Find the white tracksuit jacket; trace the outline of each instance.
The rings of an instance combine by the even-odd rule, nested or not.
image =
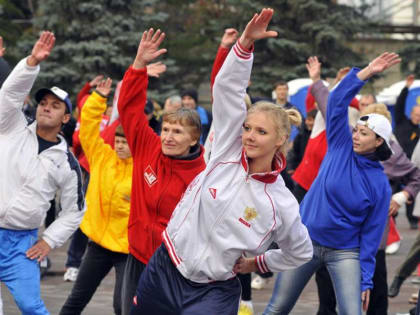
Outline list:
[[[241,142],[242,124],[246,118],[247,112],[244,100],[253,62],[252,53],[246,51],[237,43],[231,50],[222,68],[216,78],[213,90],[213,118],[215,137],[210,160],[205,170],[192,181],[175,209],[167,228],[163,233],[164,242],[170,257],[177,268],[184,277],[195,282],[204,283],[229,279],[235,276],[232,270],[238,258],[242,256],[254,256],[259,270],[263,272],[272,271],[281,271],[294,268],[310,260],[313,253],[312,244],[306,228],[301,222],[298,202],[287,188],[279,173],[286,166],[284,157],[276,160],[276,170],[265,174],[248,174],[248,166]],[[273,241],[277,243],[280,249],[266,251]]]
[[[29,93],[31,89],[39,71],[39,66],[35,67],[27,66],[26,58],[20,61],[4,83],[0,91],[0,228],[16,230],[26,230],[38,228],[43,224],[47,212],[50,207],[50,201],[54,199],[57,191],[61,191],[61,211],[59,216],[44,232],[42,238],[53,248],[60,246],[70,237],[81,221],[85,210],[80,168],[78,162],[69,150],[64,138],[60,136],[60,143],[49,148],[38,154],[38,141],[36,133],[36,121],[29,125],[28,124],[21,109],[25,98]]]

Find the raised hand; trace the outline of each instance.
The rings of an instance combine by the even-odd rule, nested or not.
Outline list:
[[[369,63],[369,65],[360,71],[359,71],[357,75],[360,80],[365,80],[378,73],[380,73],[393,66],[401,62],[401,60],[398,54],[385,52],[381,55]]]
[[[221,44],[220,45],[225,48],[231,48],[232,46],[236,41],[238,37],[239,32],[235,29],[233,28],[230,28],[226,29],[223,36],[221,40]]]
[[[3,39],[0,35],[0,58],[4,56],[6,48],[3,46]]]
[[[37,65],[44,60],[49,56],[51,51],[54,46],[55,41],[55,37],[53,33],[48,31],[43,31],[40,36],[40,37],[33,47],[31,54],[28,58],[27,61],[28,65],[33,66]]]
[[[155,62],[157,63],[153,63],[146,66],[148,76],[158,78],[160,75],[161,74],[165,72],[167,68],[167,66],[161,62]]]
[[[350,67],[344,67],[340,69],[339,70],[336,75],[336,79],[337,81],[341,81],[344,77],[351,69]]]
[[[95,87],[102,81],[104,76],[102,75],[97,75],[96,77],[89,82],[89,84],[91,87]]]
[[[409,88],[413,83],[415,79],[414,75],[410,74],[412,75],[408,75],[406,79],[406,87],[408,87]]]
[[[372,74],[373,75],[382,72],[387,69],[400,62],[401,62],[401,59],[400,59],[398,54],[385,52],[380,56],[376,58],[370,63],[368,67],[369,67]]]
[[[309,76],[312,80],[314,83],[321,79],[321,64],[316,56],[312,56],[314,57],[309,57],[307,62],[306,67],[308,71]]]
[[[165,33],[162,32],[158,29],[155,34],[154,31],[151,27],[148,31],[143,32],[143,33],[138,49],[136,57],[133,64],[133,69],[140,69],[146,67],[146,65],[167,51],[166,49],[159,49],[160,44],[161,44],[165,37]]]
[[[107,97],[111,91],[112,80],[109,78],[105,79],[107,80],[103,80],[98,83],[96,87],[96,91],[100,93],[102,96]]]
[[[263,8],[259,15],[256,13],[253,17],[248,23],[245,29],[240,38],[240,43],[243,47],[247,49],[251,48],[254,41],[265,38],[276,37],[278,34],[274,31],[267,31],[268,24],[270,22],[274,12],[273,9],[267,8]]]

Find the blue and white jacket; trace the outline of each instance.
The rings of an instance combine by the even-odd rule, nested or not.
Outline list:
[[[373,287],[372,279],[375,268],[375,256],[378,249],[385,226],[391,197],[391,190],[383,168],[379,161],[374,161],[353,151],[352,135],[349,127],[348,110],[350,102],[363,86],[365,82],[357,78],[358,69],[352,69],[333,91],[329,95],[327,110],[326,129],[328,145],[328,150],[322,164],[318,175],[301,204],[301,211],[302,221],[306,226],[312,239],[324,246],[336,249],[360,249],[361,285],[362,292]]]
[[[58,191],[60,191],[60,202],[62,210],[57,218],[44,232],[42,238],[53,248],[60,246],[70,237],[81,221],[85,210],[80,168],[78,162],[70,151],[63,137],[59,136],[61,141],[57,144],[45,150],[38,154],[38,141],[36,131],[36,121],[28,125],[22,110],[25,98],[29,93],[31,89],[39,71],[39,66],[33,67],[27,65],[26,58],[19,62],[2,86],[0,93],[0,227],[15,230],[26,230],[39,228],[43,223],[50,205],[50,201],[54,199]]]
[[[241,142],[242,124],[248,114],[244,100],[253,62],[253,56],[251,52],[246,51],[237,43],[231,50],[219,73],[216,78],[213,90],[213,120],[215,133],[211,157],[205,170],[192,181],[174,211],[167,228],[163,233],[164,243],[174,264],[183,276],[192,281],[202,283],[226,280],[235,276],[233,269],[236,262],[242,255],[254,257],[260,272],[281,271],[294,268],[312,259],[312,244],[307,231],[300,218],[298,202],[286,187],[280,173],[285,166],[285,160],[283,156],[277,158],[275,162],[275,170],[268,173],[250,174],[247,159]],[[279,249],[266,251],[273,241],[279,245]]]

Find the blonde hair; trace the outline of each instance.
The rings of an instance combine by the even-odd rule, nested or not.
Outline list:
[[[267,114],[267,116],[271,118],[275,125],[276,130],[278,137],[286,136],[286,140],[284,144],[278,149],[277,153],[281,153],[286,156],[288,145],[288,141],[291,131],[291,125],[300,126],[302,122],[302,118],[299,112],[295,109],[284,109],[281,107],[270,102],[264,101],[259,101],[252,106],[248,111],[248,115],[258,112],[263,112]]]
[[[201,131],[202,127],[200,118],[196,110],[184,108],[180,108],[174,111],[164,111],[162,115],[162,122],[167,122],[171,124],[178,123],[183,126],[189,128],[191,136],[193,140],[199,141],[201,135]]]
[[[391,125],[392,125],[392,118],[391,114],[388,110],[387,106],[385,104],[381,103],[375,103],[368,105],[360,114],[360,116],[363,116],[374,113],[382,115],[386,118],[387,118]]]

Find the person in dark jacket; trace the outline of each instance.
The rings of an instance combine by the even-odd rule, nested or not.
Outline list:
[[[210,128],[212,121],[212,113],[204,108],[198,105],[198,94],[196,90],[190,89],[191,90],[186,90],[181,93],[182,102],[182,106],[189,109],[194,109],[199,113],[202,129],[202,133],[200,139],[200,144],[204,144],[207,138]]]
[[[408,158],[411,158],[414,149],[419,139],[420,133],[420,105],[414,106],[411,112],[409,120],[405,115],[405,104],[409,89],[414,81],[414,75],[409,75],[406,80],[406,86],[402,90],[399,96],[398,96],[395,108],[395,134],[398,141],[406,154],[407,154]]]
[[[415,79],[413,75],[409,75],[406,80],[406,86],[402,90],[399,96],[398,96],[395,108],[395,135],[399,143],[410,160],[420,135],[420,104],[413,107],[410,115],[410,119],[407,118],[405,114],[405,105],[408,92]],[[413,215],[414,203],[407,205],[406,215],[411,229],[417,229],[418,223],[418,218]]]
[[[2,85],[4,81],[5,81],[11,70],[9,65],[5,59],[3,57],[5,53],[6,49],[6,48],[3,47],[3,39],[0,35],[0,89]]]
[[[310,136],[314,125],[315,117],[318,111],[314,109],[308,112],[306,117],[304,123],[300,129],[299,133],[294,140],[292,149],[289,153],[288,159],[289,169],[289,174],[293,174],[295,170],[303,159],[304,152]]]

